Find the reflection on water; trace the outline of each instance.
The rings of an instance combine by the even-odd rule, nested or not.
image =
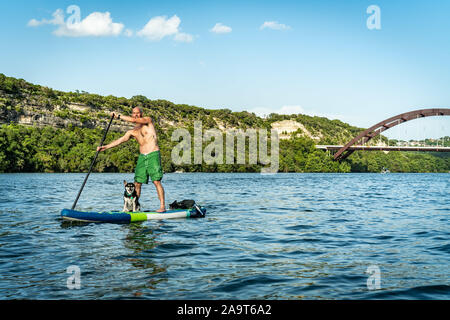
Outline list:
[[[125,225],[124,228],[128,229],[128,233],[124,240],[124,246],[133,253],[124,259],[129,262],[131,266],[139,270],[140,268],[145,276],[146,282],[140,287],[140,291],[136,291],[133,295],[137,297],[142,295],[142,290],[147,289],[154,290],[159,282],[165,281],[163,274],[168,270],[162,265],[158,265],[145,253],[150,251],[157,246],[157,243],[152,228],[147,227],[141,223]],[[163,275],[161,279],[154,276],[159,274]]]
[[[159,299],[439,299],[450,299],[450,288],[447,272],[450,260],[450,201],[448,197],[450,179],[448,174],[280,174],[269,176],[257,174],[167,174],[163,181],[167,196],[167,203],[192,197],[209,210],[205,219],[152,221],[130,224],[93,224],[62,221],[58,216],[62,208],[70,208],[85,174],[1,174],[0,179],[4,201],[0,202],[0,299],[126,299],[130,298]],[[121,181],[130,178],[128,174],[92,174],[78,203],[78,210],[121,210],[123,193]],[[381,290],[368,290],[366,269],[375,264],[381,271]],[[152,209],[159,204],[152,185],[144,185],[141,200],[143,210]],[[68,276],[67,267],[77,265],[81,271],[81,290],[69,290],[66,285]]]

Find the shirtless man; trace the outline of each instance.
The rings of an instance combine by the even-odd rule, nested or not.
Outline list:
[[[111,113],[111,115],[118,119],[124,120],[129,122],[136,123],[135,127],[131,130],[127,131],[124,136],[104,146],[97,147],[97,151],[103,151],[115,147],[128,140],[132,137],[136,139],[140,146],[140,152],[135,171],[135,178],[134,178],[137,196],[140,197],[142,183],[148,184],[149,176],[156,188],[159,200],[160,200],[160,208],[156,212],[165,212],[165,198],[164,189],[161,183],[163,175],[161,164],[160,150],[157,141],[156,131],[150,117],[143,117],[143,112],[141,108],[137,107],[132,109],[132,117],[119,114]]]

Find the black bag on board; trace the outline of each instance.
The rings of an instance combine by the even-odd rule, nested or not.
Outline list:
[[[189,209],[193,207],[195,203],[195,201],[194,200],[190,200],[184,199],[186,200],[179,201],[181,202],[175,201],[169,205],[169,208],[172,209]]]

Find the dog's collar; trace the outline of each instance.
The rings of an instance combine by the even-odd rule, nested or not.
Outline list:
[[[132,200],[133,198],[132,194],[130,194],[126,192],[125,193],[126,196],[131,198]]]

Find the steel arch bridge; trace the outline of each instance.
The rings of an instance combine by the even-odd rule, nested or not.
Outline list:
[[[338,150],[334,156],[334,159],[339,161],[345,159],[356,150],[350,148],[358,143],[362,145],[378,135],[382,132],[402,123],[415,119],[433,116],[450,116],[450,108],[435,108],[433,109],[422,109],[408,112],[397,115],[382,121],[367,129],[362,132]]]

